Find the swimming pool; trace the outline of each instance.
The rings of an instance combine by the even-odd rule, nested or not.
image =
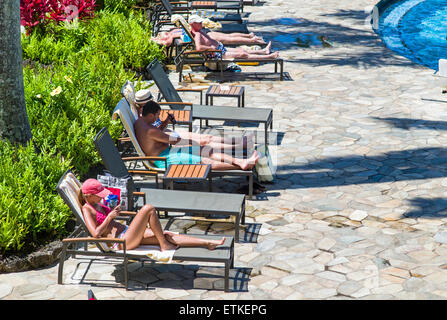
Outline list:
[[[438,59],[447,59],[447,0],[402,0],[390,5],[380,14],[377,32],[380,35],[387,47],[417,63],[432,69],[438,70]]]

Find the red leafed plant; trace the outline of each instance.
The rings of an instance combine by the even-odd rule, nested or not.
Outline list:
[[[21,21],[21,25],[25,27],[28,33],[36,26],[41,24],[45,24],[51,21],[61,22],[62,21],[70,21],[76,18],[83,19],[93,17],[94,14],[95,0],[20,0]]]

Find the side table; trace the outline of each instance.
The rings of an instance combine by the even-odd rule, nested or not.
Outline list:
[[[172,114],[176,120],[177,124],[184,124],[188,125],[190,133],[192,130],[192,114],[190,110],[177,110],[167,109],[163,109],[160,111],[160,115],[159,117],[161,121],[163,121],[167,118],[168,114]]]
[[[213,97],[224,97],[237,98],[237,106],[244,108],[245,106],[245,90],[244,86],[233,86],[211,85],[206,92],[205,97],[206,105],[213,105]],[[206,120],[206,124],[208,127],[208,120]],[[239,127],[239,122],[238,125]]]
[[[237,98],[238,102],[238,107],[245,107],[245,91],[244,86],[229,86],[215,85],[211,85],[208,89],[205,95],[206,101],[206,105],[213,105],[213,97],[233,97]]]
[[[212,165],[206,164],[173,164],[168,166],[168,168],[165,173],[164,177],[164,181],[170,182],[169,183],[171,191],[175,188],[173,186],[174,180],[197,181],[205,181],[208,177]],[[209,177],[209,184],[210,192],[212,187],[211,183],[212,183],[211,177]]]

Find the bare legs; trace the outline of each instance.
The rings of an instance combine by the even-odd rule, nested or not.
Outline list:
[[[181,31],[180,29],[176,29],[167,33],[161,34],[160,34],[156,37],[155,37],[151,39],[161,45],[168,46],[170,46],[173,42],[175,38],[179,38],[181,35]]]
[[[144,244],[149,245],[159,245],[161,250],[162,251],[169,250],[173,250],[181,246],[204,246],[211,250],[224,243],[225,241],[225,237],[223,237],[219,240],[209,240],[192,237],[187,235],[177,234],[167,231],[163,231],[162,227],[159,220],[154,207],[150,205],[144,205],[137,213],[124,236],[126,243],[126,248],[130,250]],[[146,228],[148,223],[150,228]]]
[[[208,146],[214,150],[222,152],[224,150],[241,149],[245,149],[249,147],[252,143],[251,138],[247,136],[243,137],[221,137],[205,134],[196,133],[188,132],[180,132],[179,134],[182,139],[177,145],[198,145],[202,147]]]
[[[224,59],[231,58],[254,59],[260,60],[265,59],[269,59],[276,58],[279,56],[279,52],[270,53],[271,47],[271,42],[269,42],[267,46],[263,49],[259,50],[248,50],[241,48],[226,48],[227,50],[225,54],[223,56]]]
[[[247,159],[243,159],[235,158],[225,154],[212,152],[212,150],[207,153],[204,149],[201,152],[202,159],[202,163],[206,164],[210,164],[213,170],[250,170],[254,167],[257,162],[259,158],[257,151],[254,151],[251,157]]]
[[[208,33],[209,37],[224,44],[242,44],[253,45],[258,44],[262,45],[266,44],[264,40],[260,37],[254,35],[256,34],[252,33],[248,34],[242,33],[233,33],[227,34],[219,32],[215,32],[213,31]]]

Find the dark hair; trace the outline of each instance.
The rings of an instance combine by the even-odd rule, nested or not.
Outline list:
[[[156,114],[157,112],[161,110],[161,109],[160,105],[156,102],[152,100],[151,100],[144,104],[142,111],[142,116],[145,116],[150,113],[152,114]]]

